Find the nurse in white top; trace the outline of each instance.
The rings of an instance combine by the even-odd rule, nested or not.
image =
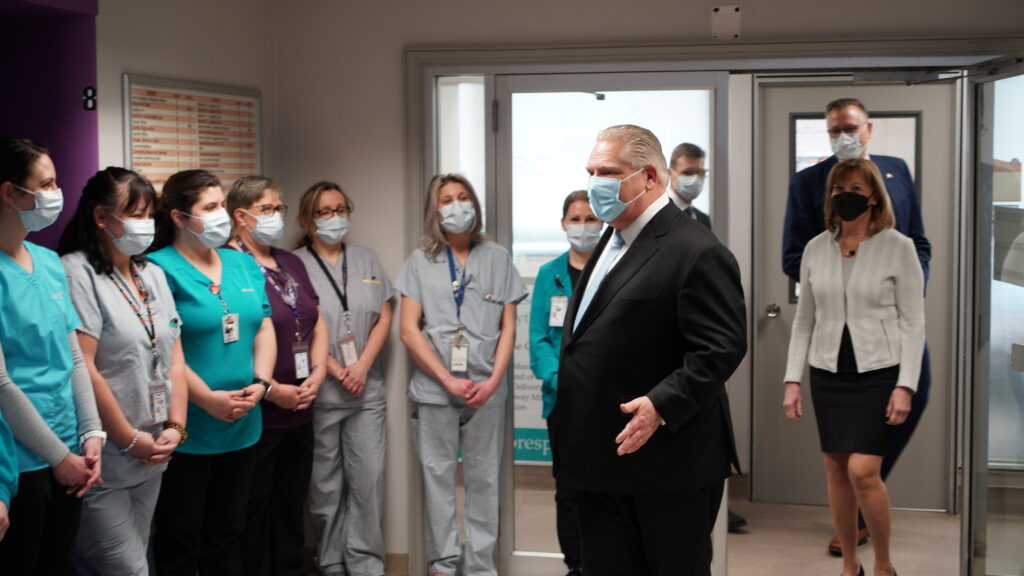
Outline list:
[[[423,467],[426,508],[426,556],[433,576],[453,576],[461,564],[461,574],[496,575],[495,552],[498,528],[499,468],[503,443],[504,404],[507,393],[505,376],[514,348],[516,306],[528,292],[506,249],[482,236],[481,207],[470,182],[460,175],[446,174],[432,178],[425,203],[423,240],[402,267],[395,286],[403,294],[400,319],[401,337],[415,362],[409,393],[415,405],[412,421],[413,440]],[[456,469],[460,446],[465,475],[465,545],[457,542],[455,493]]]

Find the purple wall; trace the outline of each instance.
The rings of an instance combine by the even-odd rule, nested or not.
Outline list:
[[[97,84],[95,0],[49,0],[44,2],[0,0],[0,35],[7,49],[0,51],[0,75],[6,83],[0,94],[0,137],[26,137],[46,145],[50,150],[57,169],[58,183],[65,193],[65,206],[59,221],[45,230],[28,235],[31,241],[53,248],[76,207],[85,183],[99,168],[98,112],[84,110],[82,103],[83,88]]]

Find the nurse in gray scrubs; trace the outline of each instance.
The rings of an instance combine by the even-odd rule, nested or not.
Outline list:
[[[319,389],[313,419],[314,448],[312,476],[309,493],[309,509],[317,540],[317,563],[324,576],[351,574],[384,575],[385,552],[382,529],[384,483],[386,394],[379,356],[391,330],[393,287],[372,249],[344,242],[353,208],[352,202],[337,184],[321,181],[306,191],[300,202],[298,222],[305,235],[294,254],[301,260],[319,297],[320,311],[329,331],[330,353],[327,358],[328,378]]]
[[[103,450],[103,485],[93,488],[84,498],[80,526],[74,552],[74,564],[79,575],[148,575],[147,550],[150,528],[165,465],[185,438],[187,395],[178,314],[163,271],[141,255],[151,243],[155,231],[152,214],[157,195],[148,181],[131,171],[111,166],[93,176],[85,187],[75,215],[60,239],[59,249],[68,279],[70,297],[81,321],[77,335],[91,379],[102,424],[109,440]]]
[[[423,468],[426,509],[426,554],[432,576],[451,576],[455,574],[496,575],[495,552],[498,529],[499,469],[502,450],[507,385],[504,376],[513,355],[516,305],[528,292],[506,249],[482,236],[481,207],[470,182],[458,174],[436,175],[430,182],[424,210],[424,236],[419,247],[406,261],[395,283],[403,298],[400,318],[401,338],[415,362],[409,393],[414,405],[411,434]],[[459,449],[464,463],[466,541],[462,547],[457,541],[455,485]]]

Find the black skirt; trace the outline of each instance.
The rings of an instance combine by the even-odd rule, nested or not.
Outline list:
[[[863,373],[857,373],[848,331],[844,330],[838,373],[811,367],[810,374],[811,390],[822,453],[857,453],[883,456],[887,453],[890,435],[894,427],[887,424],[885,414],[888,403],[899,376],[899,365]]]

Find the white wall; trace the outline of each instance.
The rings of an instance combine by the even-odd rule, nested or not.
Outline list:
[[[278,109],[275,14],[278,6],[275,0],[176,0],[172,2],[153,0],[101,0],[97,20],[98,107],[100,130],[100,166],[124,165],[122,74],[126,72],[184,80],[258,89],[262,94],[263,166],[266,173],[273,174],[278,166],[276,115]]]
[[[101,163],[122,164],[123,154],[119,78],[123,71],[257,88],[263,92],[263,144],[265,173],[280,180],[293,207],[306,186],[321,178],[337,180],[357,203],[350,240],[375,248],[390,276],[397,275],[412,239],[404,227],[407,209],[418,211],[420,206],[404,206],[404,116],[403,49],[412,46],[485,46],[657,44],[710,41],[712,0],[681,1],[653,0],[642,5],[604,0],[518,0],[499,3],[456,0],[350,2],[335,0],[101,0],[98,27]],[[778,0],[742,3],[742,41],[778,41],[934,37],[954,38],[1019,34],[1024,8],[1019,0],[942,1],[932,0],[865,0],[847,7],[816,0]],[[388,355],[389,419],[386,537],[390,553],[408,552],[410,450],[405,397],[407,362],[395,332]],[[749,198],[749,177],[744,197],[732,200],[733,207]],[[749,251],[745,262],[740,254],[742,269],[750,270]],[[733,143],[741,142],[740,132],[733,131]],[[742,230],[731,216],[731,230]]]

